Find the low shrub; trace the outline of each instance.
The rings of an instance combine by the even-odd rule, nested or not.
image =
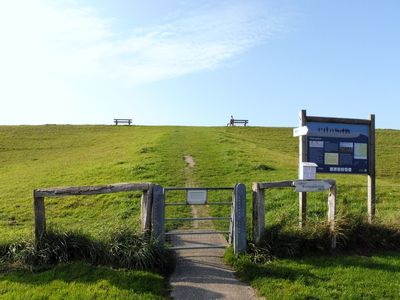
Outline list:
[[[95,265],[101,265],[121,268],[147,270],[153,270],[165,273],[170,272],[174,264],[172,254],[160,244],[153,240],[149,240],[142,235],[127,229],[115,229],[108,234],[101,240],[97,240],[80,232],[66,231],[50,229],[42,239],[39,244],[35,244],[34,240],[30,239],[24,239],[5,245],[0,245],[0,262],[4,267],[6,264],[24,268],[35,269],[40,269],[61,263],[66,263],[74,261],[83,261]]]
[[[304,229],[292,228],[286,228],[284,222],[278,224],[272,227],[266,229],[261,243],[257,245],[250,243],[249,248],[249,252],[253,261],[257,263],[266,261],[276,258],[282,258],[307,256],[312,255],[322,255],[343,252],[347,252],[365,255],[377,251],[391,251],[400,249],[400,229],[393,226],[381,224],[370,224],[362,217],[351,215],[341,216],[336,222],[335,227],[335,232],[331,233],[327,222],[315,224],[309,224]],[[337,241],[336,250],[331,248],[332,233],[336,235]]]

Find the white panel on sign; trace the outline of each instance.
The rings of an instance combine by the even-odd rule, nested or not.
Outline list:
[[[188,190],[187,195],[187,203],[190,205],[202,204],[206,204],[207,200],[207,190]]]
[[[317,164],[308,162],[302,162],[300,163],[299,172],[299,179],[306,180],[311,180],[316,179],[316,169],[318,166]]]
[[[303,127],[294,128],[293,131],[293,136],[295,137],[307,135],[308,131],[308,127],[306,126],[301,126]]]
[[[325,181],[317,180],[319,181],[307,180],[298,180],[294,182],[296,192],[314,192],[328,190],[331,186],[331,184]]]

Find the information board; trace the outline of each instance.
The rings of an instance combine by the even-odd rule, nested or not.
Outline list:
[[[308,129],[307,138],[308,158],[307,162],[313,162],[318,165],[317,172],[322,173],[342,173],[365,174],[369,174],[369,125],[332,123],[318,122],[307,122],[306,125]]]

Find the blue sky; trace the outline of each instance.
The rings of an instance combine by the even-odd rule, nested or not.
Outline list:
[[[236,1],[178,0],[172,1],[40,0],[0,1],[0,124],[43,124],[52,123],[85,124],[111,124],[113,118],[133,118],[136,125],[188,125],[217,126],[226,124],[230,116],[249,119],[252,126],[297,126],[298,111],[303,108],[311,115],[364,118],[375,112],[378,128],[400,128],[400,120],[397,116],[400,108],[400,1],[312,1],[258,1],[248,0]]]

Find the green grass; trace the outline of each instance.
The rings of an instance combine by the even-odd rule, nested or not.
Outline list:
[[[298,140],[292,137],[292,130],[288,128],[169,127],[102,126],[0,126],[0,244],[12,242],[21,237],[33,238],[33,224],[32,191],[36,188],[58,186],[93,185],[123,182],[153,182],[166,186],[183,186],[189,183],[198,186],[232,186],[239,182],[246,183],[248,196],[248,228],[251,229],[251,183],[257,181],[269,181],[293,179],[297,177]],[[58,228],[83,232],[93,239],[101,238],[106,228],[125,227],[135,230],[139,229],[140,193],[119,193],[117,194],[46,199],[47,224]],[[400,170],[400,130],[377,130],[377,223],[400,227],[400,188],[398,181]],[[39,298],[46,298],[58,281],[46,280],[54,269],[41,273],[17,272],[0,274],[1,296],[7,285],[7,297],[22,296],[28,290]],[[266,200],[266,219],[268,228],[284,223],[286,232],[291,232],[297,225],[297,194],[289,189],[269,191]],[[367,176],[337,175],[339,214],[366,215]],[[102,284],[103,272],[115,272],[111,269],[74,264],[61,266],[73,278],[78,278],[80,265],[90,271],[92,280],[61,280],[65,291],[72,291],[65,297],[89,298],[97,295],[93,285]],[[266,268],[271,264],[295,267],[299,262],[290,258],[260,265],[245,264],[237,267],[250,274],[261,274],[246,279],[261,292],[266,286],[273,287],[273,279],[263,273],[262,268]],[[309,228],[318,225],[326,219],[326,193],[312,193],[309,198],[308,210]],[[111,291],[109,298],[124,298],[129,288],[121,289],[116,285],[110,284],[107,289]],[[193,155],[196,166],[188,178],[183,155]],[[398,264],[399,256],[378,256],[369,258],[383,261],[382,265]],[[364,297],[357,290],[351,291],[350,279],[343,278],[342,288],[356,298]],[[169,216],[187,216],[191,213],[185,208],[175,207],[169,211]],[[162,297],[165,293],[166,279],[155,273],[146,273],[163,282],[162,291],[154,292],[155,296]],[[318,299],[318,290],[324,287],[324,280],[315,281],[315,288],[306,292]],[[229,216],[229,208],[209,207],[213,215]],[[321,261],[320,265],[309,264],[309,272],[319,272],[323,267],[324,258],[310,258]],[[299,295],[306,295],[305,288],[289,278],[285,285],[299,288]],[[214,200],[229,200],[230,192],[212,194]],[[383,272],[382,278],[392,273],[383,267],[379,272]],[[135,271],[115,271],[128,277]],[[44,283],[36,286],[31,284],[33,277]],[[369,282],[360,277],[360,286]],[[178,228],[181,224],[175,223],[169,228]],[[327,274],[325,278],[332,280],[334,276]],[[216,224],[216,227],[226,227],[226,224]],[[348,272],[359,273],[359,269],[351,271],[351,267]],[[147,294],[139,290],[136,295]],[[319,178],[328,178],[333,176],[325,175]],[[340,256],[332,259],[340,261]],[[174,200],[172,196],[166,201]]]
[[[400,287],[400,255],[396,253],[385,253],[370,257],[362,256],[320,256],[308,257],[300,259],[285,259],[273,260],[266,264],[256,264],[243,257],[235,262],[240,278],[251,283],[261,295],[269,299],[398,299]]]
[[[97,267],[81,263],[74,263],[66,265],[60,265],[50,270],[38,273],[34,273],[26,271],[16,271],[4,273],[0,273],[0,298],[3,299],[112,299],[164,299],[166,287],[165,279],[160,275],[148,272],[140,271],[131,271]]]

